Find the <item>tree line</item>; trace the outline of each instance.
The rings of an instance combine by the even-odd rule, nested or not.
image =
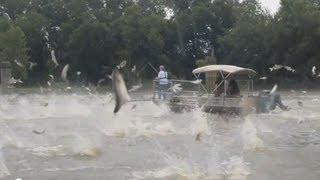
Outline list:
[[[95,83],[109,73],[120,62],[126,60],[129,67],[135,66],[140,76],[146,78],[152,78],[156,73],[150,68],[145,67],[149,63],[156,67],[161,64],[165,65],[170,73],[171,77],[184,78],[191,78],[191,71],[198,66],[209,64],[231,64],[255,69],[262,76],[269,76],[286,78],[293,81],[311,81],[315,79],[311,70],[315,66],[320,68],[320,0],[281,0],[281,6],[276,14],[272,14],[262,7],[257,0],[182,0],[0,0],[0,62],[8,61],[11,65],[14,77],[23,79],[26,84],[46,83],[52,75],[59,77],[61,71],[66,64],[71,65],[67,76],[71,81],[76,80],[80,73],[84,81]],[[270,68],[276,64],[286,65],[294,68],[295,72],[270,72]]]

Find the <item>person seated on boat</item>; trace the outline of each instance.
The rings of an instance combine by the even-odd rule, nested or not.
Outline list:
[[[159,77],[155,78],[159,80],[159,88],[158,93],[160,101],[161,100],[165,100],[166,98],[166,96],[168,88],[169,81],[168,80],[168,74],[163,65],[162,64],[159,68],[159,71],[158,76]]]
[[[227,91],[227,95],[230,96],[235,97],[239,97],[240,95],[240,90],[238,85],[236,81],[235,82],[235,78],[234,80],[233,78],[229,80]]]

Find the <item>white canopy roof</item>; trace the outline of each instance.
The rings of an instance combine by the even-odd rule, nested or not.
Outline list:
[[[230,65],[209,65],[207,66],[201,67],[196,69],[191,72],[194,74],[204,73],[211,72],[221,72],[229,74],[244,75],[246,75],[253,76],[257,74],[254,70],[246,68],[239,67]]]

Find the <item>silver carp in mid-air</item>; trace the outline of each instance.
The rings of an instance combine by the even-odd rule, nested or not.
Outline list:
[[[68,82],[67,75],[69,68],[70,67],[68,63],[67,65],[65,65],[61,73],[61,79],[66,82]]]
[[[116,68],[112,73],[112,87],[115,99],[116,104],[113,112],[116,113],[120,110],[121,106],[125,104],[126,102],[130,101],[130,99],[127,88],[125,84],[124,78],[123,77],[118,68]]]

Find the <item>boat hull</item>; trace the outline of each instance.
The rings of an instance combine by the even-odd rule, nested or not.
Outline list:
[[[154,103],[158,105],[161,104],[166,104],[172,112],[177,113],[189,112],[196,109],[201,109],[203,112],[215,114],[229,114],[234,115],[254,113],[256,108],[256,103],[255,97],[247,98],[235,98],[225,99],[222,101],[224,102],[219,104],[219,100],[218,102],[216,97],[216,99],[211,99],[211,101],[205,101],[205,99],[201,98],[193,98],[193,100],[184,98],[174,97],[169,100],[165,101],[154,100]]]

